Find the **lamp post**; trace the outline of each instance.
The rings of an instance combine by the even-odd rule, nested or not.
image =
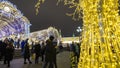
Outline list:
[[[80,33],[82,30],[82,29],[79,25],[76,30],[79,34],[79,44],[80,42]]]
[[[79,25],[76,30],[79,34],[82,30],[82,29]]]

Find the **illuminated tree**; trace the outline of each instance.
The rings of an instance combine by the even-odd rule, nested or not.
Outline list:
[[[58,3],[62,1],[64,2],[64,5],[69,5],[69,8],[75,8],[75,10],[72,14],[68,14],[66,15],[73,16],[74,21],[75,20],[80,20],[81,17],[83,20],[83,28],[82,35],[81,50],[80,57],[78,65],[78,68],[120,68],[120,34],[120,29],[119,24],[120,26],[120,21],[118,11],[119,13],[118,5],[119,7],[118,0],[76,0],[58,0]],[[39,0],[43,3],[45,1],[41,0]]]

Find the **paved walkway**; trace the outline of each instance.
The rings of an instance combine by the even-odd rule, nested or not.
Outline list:
[[[58,68],[70,68],[70,55],[69,57],[70,53],[66,51],[63,52],[59,53],[57,56],[57,64]],[[15,59],[12,61],[11,62],[11,67],[9,68],[42,68],[42,62],[41,62],[38,64],[34,64],[34,62],[31,64],[25,64],[24,66],[23,62],[23,58],[19,58],[21,59]],[[7,65],[3,65],[3,62],[0,61],[0,68],[8,68]]]

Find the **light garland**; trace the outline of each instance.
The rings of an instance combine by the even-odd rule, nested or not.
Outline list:
[[[74,17],[73,18],[73,20],[76,20],[74,21],[79,20],[82,18],[82,10],[80,6],[82,6],[78,3],[77,2],[76,0],[58,0],[57,5],[61,2],[64,2],[64,5],[69,5],[70,10],[71,8],[75,8],[75,11],[72,13],[66,13],[66,15]],[[46,1],[44,0],[38,0],[38,1],[35,6],[36,11],[36,15],[38,15],[39,11],[40,5]],[[79,0],[79,2],[80,2],[80,1]]]
[[[38,0],[38,1],[35,6],[36,11],[36,15],[38,15],[40,6],[43,2],[44,3],[45,0]]]
[[[99,63],[100,59],[99,58],[101,55],[99,50],[100,50],[99,48],[101,43],[100,38],[100,34],[99,30],[100,31],[98,23],[99,23],[98,10],[97,12],[98,7],[97,9],[99,1],[100,0],[83,0],[78,4],[80,4],[83,10],[83,20],[84,24],[83,25],[83,29],[84,29],[82,33],[82,38],[81,49],[80,58],[78,66],[78,68],[98,68]]]

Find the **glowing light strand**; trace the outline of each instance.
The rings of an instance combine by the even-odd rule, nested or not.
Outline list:
[[[36,11],[36,15],[38,15],[40,6],[43,2],[44,3],[45,0],[38,0],[38,1],[35,6]]]
[[[73,18],[73,20],[76,20],[74,21],[79,20],[82,18],[82,11],[80,3],[79,5],[80,1],[81,1],[83,0],[79,0],[79,4],[76,0],[58,0],[57,5],[61,2],[64,2],[64,5],[69,5],[69,8],[75,9],[76,10],[72,13],[66,13],[66,15],[74,17]],[[35,6],[36,11],[36,15],[38,15],[39,11],[40,5],[46,1],[44,0],[38,0],[38,1]]]

